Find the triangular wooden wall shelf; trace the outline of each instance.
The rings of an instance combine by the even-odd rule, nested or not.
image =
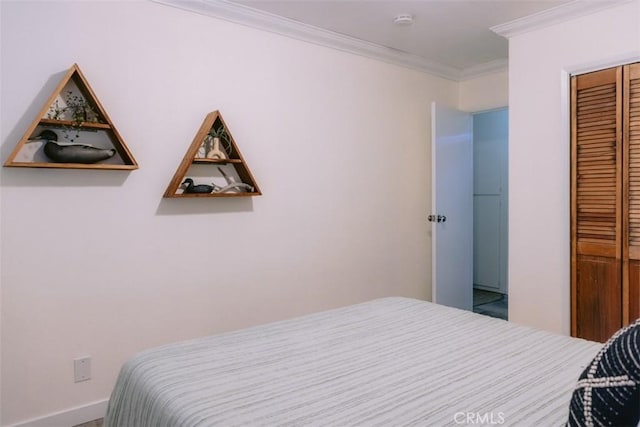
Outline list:
[[[219,111],[213,111],[207,115],[174,175],[164,194],[164,198],[187,197],[231,197],[254,196],[262,194]],[[223,143],[219,146],[212,144],[213,140],[210,133],[221,128],[227,132],[226,150]],[[185,179],[193,179],[195,186],[205,192],[190,192],[184,184]]]
[[[138,165],[86,79],[77,64],[73,64],[62,79],[37,116],[31,124],[3,166],[14,167],[60,168],[130,170],[137,169]],[[93,163],[87,163],[93,160],[84,155],[82,164],[78,159],[65,162],[65,156],[58,157],[56,161],[46,155],[44,148],[46,140],[36,138],[45,130],[55,132],[62,147],[75,144],[73,148],[66,148],[66,159],[70,159],[69,150],[79,150],[78,145],[88,145],[95,148],[83,147],[84,153],[97,154],[100,150],[115,153],[109,158]],[[69,111],[64,109],[63,105],[80,101],[90,106],[90,116],[83,119],[71,117]],[[71,139],[73,144],[67,144],[62,140],[66,138]]]

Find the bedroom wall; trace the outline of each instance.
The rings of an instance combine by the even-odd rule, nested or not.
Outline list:
[[[509,92],[508,69],[464,80],[459,83],[459,99],[458,108],[467,112],[480,112],[508,106],[509,98]]]
[[[66,70],[75,62],[80,67],[141,167],[133,172],[2,168],[0,174],[2,307],[2,425],[7,425],[106,400],[123,360],[145,348],[391,295],[430,299],[429,172],[430,101],[458,104],[458,84],[414,71],[149,2],[130,1],[86,2],[1,2],[1,151],[3,163]],[[264,195],[245,199],[164,200],[161,196],[207,112],[220,110]],[[91,355],[93,379],[73,384],[73,358]]]
[[[567,22],[512,37],[510,43],[509,88],[510,126],[509,171],[509,319],[515,322],[565,334],[570,334],[570,159],[568,84],[568,73],[610,66],[640,58],[640,2],[636,1]]]

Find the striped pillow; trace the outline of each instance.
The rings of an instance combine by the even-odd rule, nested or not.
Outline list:
[[[636,322],[618,331],[608,340],[600,351],[582,373],[574,390],[570,406],[568,426],[637,426],[640,421],[640,318]]]

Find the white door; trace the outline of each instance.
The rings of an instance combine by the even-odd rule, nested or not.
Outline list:
[[[433,299],[436,303],[472,311],[473,301],[473,124],[472,115],[434,103],[432,105],[432,214],[429,218],[432,222],[432,279]]]

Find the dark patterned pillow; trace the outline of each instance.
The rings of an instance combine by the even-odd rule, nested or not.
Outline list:
[[[636,427],[640,421],[640,318],[634,323],[618,331],[612,336],[582,373],[575,388],[570,405],[570,411],[567,425],[579,427],[604,426],[631,426]]]

